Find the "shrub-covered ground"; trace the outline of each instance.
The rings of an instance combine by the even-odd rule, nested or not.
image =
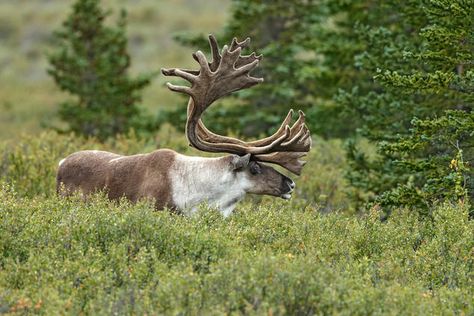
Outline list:
[[[382,210],[374,208],[361,215],[354,215],[344,197],[345,182],[341,180],[344,162],[338,142],[316,141],[303,175],[296,180],[298,190],[291,202],[270,198],[249,198],[239,205],[235,213],[227,219],[204,206],[197,216],[190,218],[154,210],[147,204],[134,205],[110,203],[100,195],[86,204],[78,199],[58,199],[54,193],[54,173],[59,159],[72,152],[84,148],[105,149],[123,153],[151,152],[157,144],[191,154],[196,154],[173,129],[164,127],[154,140],[142,140],[132,135],[102,145],[90,140],[47,133],[32,139],[24,138],[18,142],[0,145],[0,313],[35,314],[200,314],[345,314],[356,315],[379,314],[442,314],[474,314],[474,225],[463,205],[440,205],[434,208],[430,218],[420,218],[417,213],[402,209],[396,211],[385,221],[380,221]]]

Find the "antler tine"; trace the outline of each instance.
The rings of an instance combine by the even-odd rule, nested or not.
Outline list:
[[[251,62],[236,69],[235,74],[238,75],[249,73],[252,70],[258,66],[259,62],[259,60],[255,60]]]
[[[290,131],[289,125],[285,130],[284,134],[269,144],[261,147],[255,146],[248,146],[248,143],[242,142],[243,143],[229,142],[217,142],[213,143],[202,140],[199,136],[198,128],[188,122],[187,126],[186,131],[190,145],[200,150],[207,152],[225,152],[240,155],[245,154],[260,155],[275,152],[275,148],[277,148],[288,138]]]
[[[240,42],[239,43],[236,37],[234,37],[231,43],[230,49],[231,51],[235,50],[235,49],[240,47],[242,49],[248,47],[248,46],[250,43],[250,39],[248,36],[244,41]]]
[[[174,71],[174,75],[182,78],[190,82],[190,83],[194,83],[197,79],[197,76],[193,74],[179,69],[175,69]]]
[[[185,86],[177,86],[172,84],[168,82],[166,84],[169,89],[173,91],[182,93],[187,94],[191,96],[192,94],[192,92],[190,88]]]
[[[219,52],[218,44],[216,39],[213,35],[209,35],[209,42],[212,54],[212,61],[209,65],[209,66],[212,71],[216,71],[221,61],[221,56]]]
[[[176,76],[176,70],[178,70],[178,68],[161,68],[161,71],[163,75],[168,76]],[[180,71],[188,73],[196,76],[199,75],[199,71],[193,70],[183,69],[179,69]]]
[[[290,124],[292,118],[293,110],[294,109],[290,109],[290,110],[286,117],[277,131],[272,135],[266,138],[254,141],[249,142],[247,143],[241,140],[235,138],[218,135],[208,130],[201,120],[199,121],[198,128],[198,136],[203,140],[213,143],[225,142],[244,145],[247,144],[253,146],[257,146],[266,145],[272,142],[283,134],[285,131],[286,126]]]
[[[291,122],[293,113],[293,109],[290,109],[287,115],[280,126],[278,130],[273,135],[268,137],[261,140],[256,141],[252,142],[252,145],[259,145],[266,142],[271,141],[272,138],[278,137],[278,135],[282,134],[287,126],[289,126],[290,122]],[[290,134],[291,132],[291,127],[290,129]]]
[[[212,54],[212,61],[209,65],[212,71],[216,71],[220,63],[222,57],[219,52],[218,43],[216,39],[213,35],[209,35],[209,42]],[[246,56],[240,56],[235,63],[235,68],[239,68],[242,66],[252,62],[257,59],[261,60],[262,55],[256,56],[254,52],[250,55]],[[234,51],[238,48],[244,49],[244,48],[248,47],[251,39],[247,37],[244,41],[240,42],[234,37],[230,46],[229,51]]]
[[[301,126],[296,134],[289,140],[281,144],[283,146],[288,147],[293,146],[299,142],[306,131],[304,126]],[[290,138],[291,136],[291,129],[290,131]]]
[[[258,55],[258,56],[253,52],[252,54],[244,56],[240,56],[240,57],[235,64],[235,67],[238,68],[242,67],[242,66],[250,63],[256,60],[260,61],[262,59],[262,55]]]
[[[197,134],[201,141],[218,145],[223,144],[233,144],[247,148],[259,147],[267,149],[272,148],[273,151],[286,152],[307,152],[310,150],[312,143],[309,131],[305,125],[300,125],[298,129],[295,129],[296,122],[291,128],[287,125],[291,119],[291,111],[280,127],[274,134],[264,139],[250,142],[245,142],[241,140],[230,137],[223,136],[215,134],[208,130],[200,120],[197,127]],[[284,137],[284,141],[280,141],[283,139]],[[251,153],[257,153],[256,151]]]
[[[174,68],[168,69],[162,68],[161,70],[164,75],[169,76],[177,76],[187,80],[192,83],[196,81],[197,79],[196,72],[197,74],[200,72],[184,70]],[[173,91],[183,93],[188,95],[193,96],[193,92],[191,88],[186,86],[180,86],[174,85],[168,82],[166,84],[169,89]]]
[[[311,146],[311,142],[309,130],[305,124],[305,117],[303,112],[299,110],[299,118],[293,125],[290,129],[289,138],[288,140],[282,143],[276,148],[280,151],[287,151],[306,152],[310,150]],[[281,134],[285,127],[285,126],[289,124],[292,118],[293,110],[291,109],[284,120],[277,132],[271,136],[260,140],[248,143],[249,145],[256,146],[260,146],[264,145],[269,142],[271,142]]]
[[[254,156],[254,159],[263,162],[272,163],[277,164],[291,172],[295,174],[300,175],[302,169],[307,162],[299,159],[306,156],[307,152],[276,152],[274,153]]]
[[[231,51],[227,45],[224,45],[222,52],[221,62],[218,67],[217,71],[229,71],[235,69],[234,66],[236,62],[240,55],[241,49],[242,48],[238,47],[235,50]],[[240,73],[235,73],[236,77]],[[257,65],[253,65],[254,68]]]
[[[266,138],[259,140],[251,142],[248,143],[252,145],[253,146],[259,146],[268,142],[270,142],[277,138],[280,135],[284,133],[286,126],[290,124],[292,117],[293,113],[293,109],[290,109],[287,115],[280,126],[278,130],[272,135]],[[290,129],[290,136],[291,134],[291,127]]]
[[[285,133],[286,126],[290,124],[292,118],[293,112],[291,108],[286,117],[277,131],[272,135],[266,138],[254,141],[249,142],[247,143],[241,140],[235,138],[218,135],[208,130],[200,119],[198,127],[198,136],[203,140],[212,143],[217,143],[221,142],[253,146],[265,146],[271,143]],[[292,145],[298,141],[304,144],[304,148],[312,145],[306,143],[309,136],[309,130],[304,126],[299,126],[298,132],[302,132],[298,134],[295,133],[296,127],[301,124],[301,120],[299,118],[290,129],[290,140],[286,141],[287,142],[280,144],[283,146],[287,146]],[[303,132],[306,135],[302,136]]]
[[[208,61],[207,60],[203,52],[199,50],[197,52],[193,54],[194,59],[200,64],[201,68],[200,74],[207,74],[211,72]]]
[[[256,55],[253,51],[250,55],[240,56],[239,57],[235,64],[235,67],[238,68],[251,63],[255,61],[256,60],[260,61],[262,59],[262,55]],[[234,36],[231,46],[230,50],[232,51],[239,47],[242,49],[247,48],[249,45],[251,40],[248,36],[244,41],[240,42],[239,43],[235,37]]]

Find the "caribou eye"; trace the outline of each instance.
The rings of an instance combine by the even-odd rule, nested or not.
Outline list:
[[[254,163],[251,163],[249,167],[250,169],[250,173],[254,175],[261,174],[261,170],[260,166],[256,163],[252,162]]]

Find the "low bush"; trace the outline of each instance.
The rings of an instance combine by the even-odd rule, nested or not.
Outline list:
[[[99,195],[86,204],[75,198],[67,199],[37,197],[32,199],[20,196],[4,183],[0,196],[0,308],[2,312],[33,313],[51,315],[63,311],[74,314],[216,314],[231,313],[254,314],[347,314],[356,315],[379,314],[473,314],[473,271],[474,223],[468,220],[467,209],[464,205],[440,205],[433,211],[434,221],[420,221],[417,215],[400,209],[384,222],[380,221],[381,211],[373,208],[366,216],[356,217],[337,212],[323,215],[313,207],[302,207],[297,200],[289,203],[276,201],[266,202],[258,206],[248,202],[242,204],[234,215],[227,219],[204,207],[196,216],[189,218],[166,212],[156,212],[147,204],[111,203]]]
[[[19,143],[1,144],[0,184],[0,313],[54,315],[62,312],[70,314],[331,314],[473,314],[474,223],[468,217],[468,205],[443,204],[432,209],[432,218],[421,218],[417,213],[402,209],[395,210],[389,218],[381,221],[384,209],[374,208],[360,216],[353,215],[344,194],[345,186],[341,171],[345,164],[339,142],[316,139],[302,176],[296,179],[297,189],[291,201],[265,197],[250,197],[240,203],[232,216],[226,220],[216,211],[203,206],[196,216],[188,218],[165,211],[157,212],[148,204],[113,203],[98,194],[85,204],[80,198],[61,199],[54,194],[55,170],[60,159],[79,149],[99,149],[131,154],[153,151],[157,146],[173,148],[180,152],[197,155],[196,151],[188,146],[183,136],[169,126],[163,126],[154,140],[141,139],[132,134],[104,144],[76,137],[47,133],[34,138],[24,137]]]

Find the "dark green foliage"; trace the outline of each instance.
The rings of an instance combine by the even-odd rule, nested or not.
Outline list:
[[[360,51],[359,45],[347,45],[351,52],[335,49],[340,39],[333,36],[336,27],[327,22],[333,11],[330,1],[261,1],[235,0],[232,7],[232,15],[223,33],[218,36],[220,42],[225,43],[236,37],[243,40],[247,36],[252,39],[249,51],[255,51],[264,56],[254,75],[264,77],[264,83],[238,93],[238,100],[232,100],[219,107],[212,107],[206,114],[206,118],[211,121],[214,129],[221,131],[232,129],[242,134],[253,136],[273,131],[279,124],[290,108],[301,109],[307,114],[309,126],[313,133],[325,136],[344,136],[353,131],[356,122],[334,102],[333,95],[341,88],[352,85],[353,70],[352,63],[353,50]],[[187,36],[180,36],[180,41],[205,49],[207,45],[201,36],[194,38]]]
[[[457,1],[409,1],[403,5],[398,2],[386,3],[393,13],[391,26],[378,23],[360,26],[359,39],[367,43],[367,51],[356,57],[362,67],[372,72],[380,89],[365,92],[357,89],[339,94],[339,101],[358,115],[362,123],[358,131],[377,145],[378,155],[370,158],[358,151],[353,142],[349,145],[350,169],[349,178],[353,186],[380,205],[416,207],[421,213],[429,213],[431,202],[441,200],[474,200],[474,186],[472,164],[474,160],[474,68],[472,62],[474,55],[474,35],[471,31],[474,27],[474,2],[461,0]]]
[[[141,91],[149,84],[153,74],[142,75],[137,78],[130,78],[127,72],[130,65],[130,57],[127,51],[127,39],[125,35],[126,17],[123,10],[115,27],[106,25],[105,20],[109,14],[100,7],[100,0],[78,0],[73,7],[73,11],[64,23],[62,29],[56,32],[57,49],[49,58],[51,65],[49,72],[59,87],[75,96],[75,99],[62,103],[59,113],[60,117],[69,124],[69,130],[87,136],[95,136],[103,139],[121,133],[126,133],[131,128],[140,128],[143,124],[138,105],[141,98]]]

